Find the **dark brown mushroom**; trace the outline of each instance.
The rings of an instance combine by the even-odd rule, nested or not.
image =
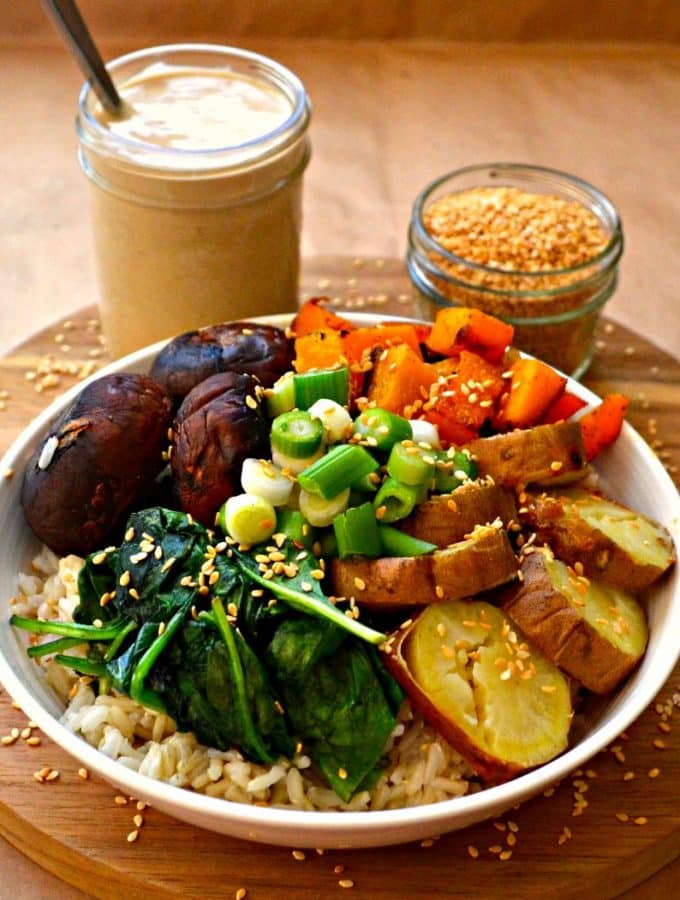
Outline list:
[[[152,367],[151,374],[165,389],[175,405],[179,405],[187,394],[200,382],[217,373],[231,371],[250,374],[256,377],[263,387],[269,387],[285,372],[291,369],[294,352],[293,342],[280,328],[245,322],[237,322],[208,327],[180,335],[169,342],[157,356]]]
[[[225,372],[207,378],[190,391],[179,409],[174,423],[171,459],[175,494],[181,509],[208,527],[213,525],[216,512],[227,498],[240,491],[241,466],[245,457],[266,457],[269,453],[269,435],[267,423],[256,397],[257,380],[251,375],[232,372]]]
[[[84,388],[73,403],[54,424],[27,464],[22,490],[22,503],[28,523],[36,535],[57,554],[76,553],[84,555],[112,540],[132,509],[151,491],[154,480],[163,467],[162,453],[167,444],[167,430],[171,420],[171,404],[163,389],[149,376],[130,374],[113,374],[97,379]]]

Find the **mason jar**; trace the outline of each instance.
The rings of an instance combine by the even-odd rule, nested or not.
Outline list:
[[[541,167],[509,163],[474,165],[446,174],[427,185],[414,201],[409,229],[406,261],[420,313],[433,318],[438,309],[452,305],[477,307],[514,325],[516,346],[579,379],[593,360],[595,327],[601,311],[617,287],[619,262],[624,247],[621,220],[612,202],[599,189],[569,174]],[[560,226],[560,210],[582,210],[583,234],[566,235],[576,246],[581,239],[580,252],[565,255],[569,263],[545,264],[542,259],[560,258],[555,249],[567,228],[574,228],[573,223]],[[500,204],[492,211],[495,231],[492,236],[471,217],[469,227],[459,216],[467,197],[484,198],[487,193],[489,202]],[[517,197],[534,197],[542,210],[540,221],[545,225],[546,235],[518,228]],[[447,241],[445,216],[436,219],[442,227],[434,227],[431,213],[443,203],[457,207],[456,241]],[[499,259],[504,231],[496,226],[502,221],[508,244],[508,257]],[[530,261],[531,266],[512,265],[518,258]],[[497,258],[489,259],[490,237]],[[501,207],[506,196],[507,208]],[[464,251],[453,252],[451,246]]]
[[[302,208],[302,180],[310,155],[309,137],[310,105],[304,86],[293,73],[275,61],[245,50],[207,44],[180,44],[143,49],[112,61],[107,67],[125,103],[121,116],[105,111],[87,82],[80,93],[77,121],[80,165],[89,178],[102,325],[108,348],[115,357],[171,335],[230,319],[292,310],[297,306]]]

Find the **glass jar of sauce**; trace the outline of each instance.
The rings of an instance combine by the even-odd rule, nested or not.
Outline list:
[[[125,105],[121,116],[105,111],[87,83],[80,94],[77,124],[80,163],[90,182],[103,333],[114,357],[174,334],[229,319],[293,310],[297,303],[301,227],[302,177],[310,156],[308,129],[311,111],[305,88],[294,74],[273,60],[244,50],[213,45],[183,44],[145,49],[114,60],[108,67]]]

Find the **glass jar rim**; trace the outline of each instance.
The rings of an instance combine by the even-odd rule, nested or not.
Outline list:
[[[577,273],[599,263],[616,264],[623,250],[623,231],[620,216],[612,201],[600,190],[588,182],[578,177],[557,169],[521,163],[496,162],[472,165],[449,171],[426,185],[417,195],[412,207],[411,223],[420,243],[449,262],[493,276],[513,276],[525,278],[544,278]],[[493,267],[461,257],[448,250],[431,236],[423,224],[423,215],[428,201],[432,194],[448,181],[458,177],[486,171],[494,173],[533,177],[538,181],[555,180],[577,188],[583,193],[591,197],[608,215],[612,229],[611,237],[604,248],[597,254],[582,262],[566,268],[554,268],[531,271]],[[550,290],[536,292],[541,294],[552,293]],[[534,292],[526,292],[530,297]]]
[[[303,83],[291,70],[274,60],[256,52],[225,45],[205,43],[181,43],[160,45],[144,48],[118,57],[105,64],[112,76],[117,70],[129,64],[161,57],[170,54],[202,53],[226,60],[231,59],[260,66],[264,73],[271,75],[278,86],[283,84],[289,89],[292,108],[290,115],[274,129],[257,137],[241,143],[205,149],[190,149],[152,145],[113,133],[94,116],[87,105],[94,91],[89,81],[84,82],[78,97],[78,131],[80,139],[91,144],[108,142],[131,152],[151,151],[157,159],[208,160],[215,159],[216,164],[227,154],[241,154],[256,150],[262,144],[280,151],[297,138],[307,127],[311,114],[311,106]]]

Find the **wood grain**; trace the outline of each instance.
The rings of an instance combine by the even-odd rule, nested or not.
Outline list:
[[[680,728],[672,723],[673,696],[680,703],[680,666],[652,705],[617,743],[594,759],[585,772],[565,780],[550,798],[536,798],[496,823],[487,823],[433,840],[432,844],[359,851],[306,852],[305,860],[296,861],[289,850],[247,843],[197,829],[147,809],[137,842],[127,843],[137,809],[133,802],[116,805],[114,789],[97,779],[82,780],[77,763],[45,738],[34,748],[19,738],[12,747],[0,747],[0,834],[43,867],[92,896],[106,898],[186,897],[191,898],[233,897],[240,887],[247,888],[249,898],[323,898],[341,892],[340,879],[353,881],[352,897],[393,898],[399,896],[458,897],[476,896],[532,897],[549,893],[556,897],[613,897],[645,881],[680,854]],[[632,397],[629,420],[650,441],[676,479],[680,448],[677,420],[680,403],[680,363],[620,326],[602,323],[596,360],[585,380],[595,391],[622,390]],[[48,370],[58,363],[99,365],[104,362],[94,310],[87,310],[33,337],[0,363],[0,404],[0,451],[46,403],[77,379],[63,373],[52,387]],[[302,295],[325,293],[342,308],[408,314],[415,311],[400,263],[319,258],[306,266]],[[0,693],[0,735],[26,726],[26,718]],[[656,896],[655,882],[665,892],[675,879],[663,873],[631,894],[635,897]],[[37,784],[31,774],[45,765],[60,771],[52,784]],[[576,792],[589,802],[581,815],[573,815]],[[515,845],[508,845],[510,819],[518,826]],[[496,846],[513,850],[511,859],[500,862]],[[673,728],[665,734],[658,727],[666,720]],[[470,858],[468,847],[477,847],[479,858]],[[648,775],[658,767],[658,778]],[[653,746],[661,738],[664,748]]]

